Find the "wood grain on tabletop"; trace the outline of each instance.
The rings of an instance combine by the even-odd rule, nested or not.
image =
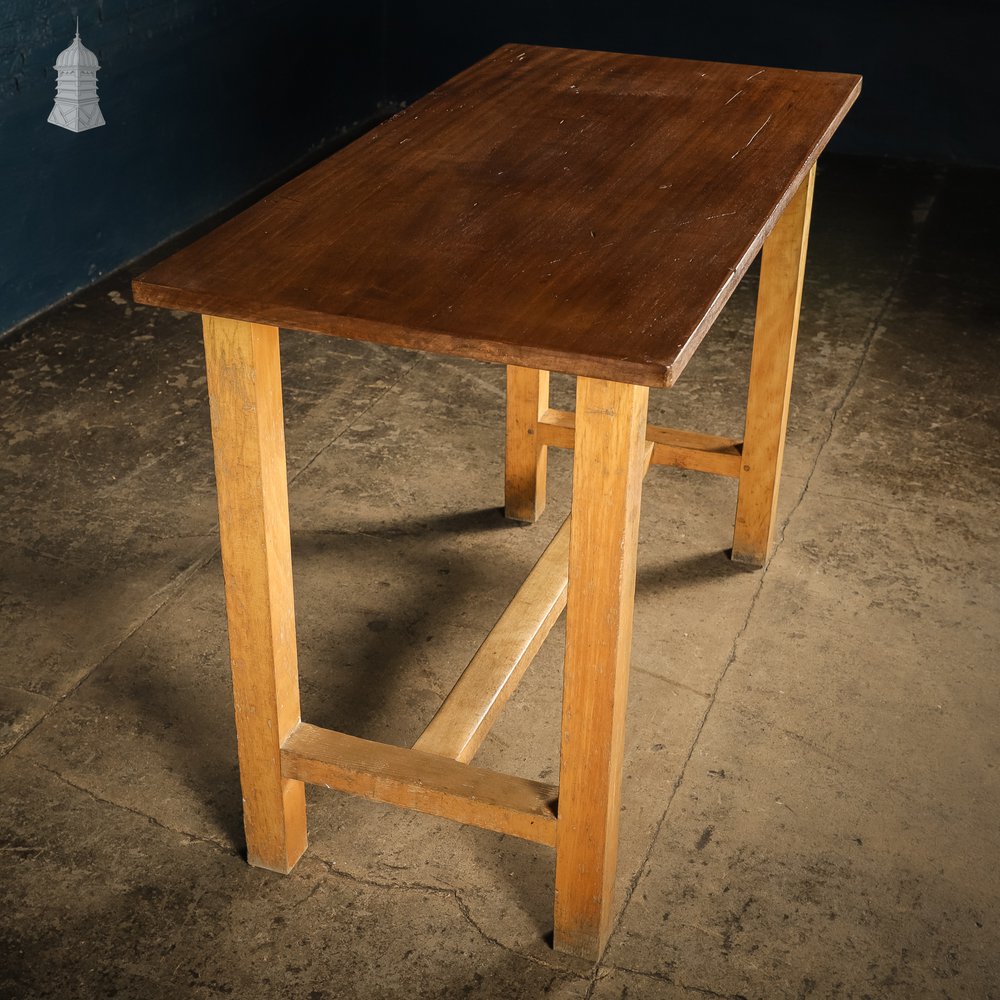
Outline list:
[[[799,71],[508,44],[135,281],[138,302],[474,358],[656,386],[672,385],[859,92],[859,76]]]

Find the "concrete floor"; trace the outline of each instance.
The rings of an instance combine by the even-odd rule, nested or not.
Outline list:
[[[287,878],[247,867],[243,850],[207,407],[198,317],[135,307],[121,275],[34,323],[17,342],[2,346],[2,662],[0,682],[0,997],[454,998],[1000,998],[1000,738],[996,673],[1000,658],[997,231],[1000,215],[996,174],[834,159],[821,164],[775,553],[765,572],[743,572],[728,561],[735,483],[678,470],[652,469],[644,494],[615,933],[596,968],[551,951],[553,857],[549,849],[317,789],[309,790],[311,848]],[[501,514],[502,369],[290,332],[283,335],[289,472],[304,718],[406,746],[416,737],[560,521],[570,499],[568,457],[553,455],[550,509],[535,528],[511,527]],[[755,299],[749,275],[675,390],[653,393],[652,420],[717,433],[740,433]],[[557,628],[477,759],[485,766],[556,780],[562,634]]]

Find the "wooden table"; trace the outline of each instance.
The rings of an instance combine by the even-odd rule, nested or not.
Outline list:
[[[858,76],[511,45],[503,47],[401,113],[134,281],[137,302],[203,313],[246,835],[250,864],[288,873],[306,847],[304,782],[312,782],[555,846],[555,948],[595,960],[611,927],[641,484],[649,464],[675,465],[739,479],[733,559],[760,567],[768,557],[775,517],[816,160],[861,88]],[[279,326],[507,364],[506,516],[533,522],[544,509],[547,447],[574,448],[572,512],[413,749],[385,745],[314,727],[300,720],[278,345]],[[673,385],[761,247],[763,252],[745,432],[742,441],[646,425],[649,388]],[[468,763],[564,607],[567,613],[559,786],[497,773]],[[548,408],[550,370],[578,375],[575,413]]]

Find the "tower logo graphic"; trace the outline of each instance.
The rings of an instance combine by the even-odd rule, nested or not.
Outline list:
[[[57,73],[57,91],[53,108],[48,118],[48,122],[75,132],[79,132],[104,125],[105,121],[99,106],[97,92],[97,72],[100,67],[96,55],[84,46],[79,36],[79,23],[78,18],[76,34],[72,44],[59,54],[54,67]]]

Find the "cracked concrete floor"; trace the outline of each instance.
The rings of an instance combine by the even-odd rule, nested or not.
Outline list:
[[[1000,997],[1000,782],[996,671],[1000,662],[997,227],[1000,211],[995,174],[830,158],[820,168],[776,549],[766,572],[747,573],[728,563],[735,484],[678,470],[653,469],[644,494],[615,933],[594,968],[550,950],[553,854],[539,846],[311,788],[310,849],[287,878],[244,864],[203,361],[197,317],[134,307],[122,274],[36,321],[2,348],[2,671],[0,685],[0,994],[4,997],[540,997],[569,998]],[[288,332],[283,337],[291,510],[304,715],[309,721],[404,745],[415,738],[556,527],[570,500],[567,456],[552,455],[550,511],[531,529],[501,519],[502,369]],[[717,433],[739,433],[752,329],[754,276],[748,276],[676,389],[652,394],[652,420]],[[477,759],[484,765],[544,779],[556,775],[562,632],[557,627]],[[557,378],[556,397],[568,400],[570,380]]]

